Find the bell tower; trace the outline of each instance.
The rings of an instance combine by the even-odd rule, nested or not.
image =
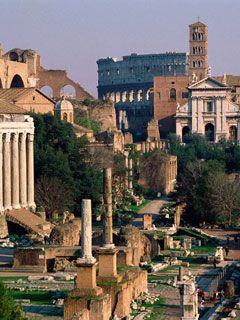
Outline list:
[[[192,78],[192,75],[195,74],[197,78],[197,82],[198,81],[206,77],[207,77],[208,69],[208,27],[204,24],[199,21],[195,23],[190,25],[189,26],[189,77]]]

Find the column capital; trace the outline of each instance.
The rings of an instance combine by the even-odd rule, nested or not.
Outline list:
[[[21,141],[26,140],[26,136],[27,136],[26,132],[22,132],[20,133]]]
[[[6,132],[5,134],[4,132],[4,142],[9,143],[10,143],[11,135],[11,133],[10,132]]]
[[[19,136],[19,132],[14,132],[13,136],[13,140],[14,142],[18,142]]]
[[[27,134],[27,139],[29,142],[33,142],[34,140],[34,134],[30,133]]]

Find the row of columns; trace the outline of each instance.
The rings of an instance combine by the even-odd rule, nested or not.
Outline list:
[[[15,132],[0,132],[0,212],[14,208],[17,209],[22,207],[35,209],[34,196],[34,157],[33,159],[34,152],[33,148],[34,134],[23,132],[24,133]]]

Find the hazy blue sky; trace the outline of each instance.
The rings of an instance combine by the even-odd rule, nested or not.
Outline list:
[[[42,56],[42,65],[47,68],[66,69],[71,77],[96,96],[97,76],[97,67],[96,62],[98,58],[110,56],[119,57],[132,53],[160,53],[168,51],[175,51],[184,52],[188,51],[188,25],[196,21],[199,15],[201,21],[207,24],[209,28],[209,62],[213,74],[223,74],[224,72],[232,74],[240,74],[240,0],[91,0],[0,0],[0,22],[1,36],[0,41],[6,51],[16,47],[35,49]]]

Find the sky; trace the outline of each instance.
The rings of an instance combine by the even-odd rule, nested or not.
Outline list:
[[[213,75],[232,74],[240,74],[240,0],[0,0],[0,25],[1,33],[0,42],[5,51],[15,48],[30,49],[36,50],[41,56],[42,67],[53,69],[65,69],[73,80],[78,82],[88,91],[96,97],[97,75],[97,66],[96,61],[100,58],[111,56],[120,58],[124,55],[135,53],[162,53],[170,51],[183,52],[188,52],[188,25],[194,22],[198,19],[208,25],[209,31],[209,65],[211,66]]]

